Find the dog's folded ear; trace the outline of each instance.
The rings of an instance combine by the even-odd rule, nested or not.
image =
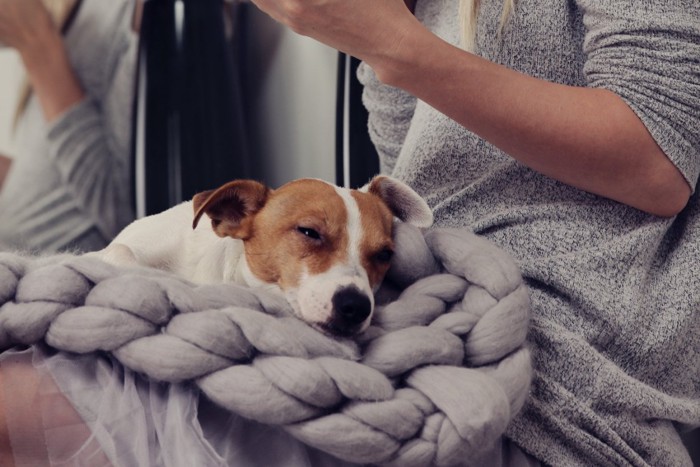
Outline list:
[[[196,228],[203,214],[207,214],[211,221],[214,232],[221,237],[230,236],[236,238],[242,238],[246,236],[244,220],[259,211],[265,205],[270,189],[261,183],[253,180],[236,180],[226,184],[215,190],[210,190],[196,194],[193,198],[194,217],[192,227]]]
[[[386,176],[380,175],[374,177],[369,183],[359,190],[364,191],[377,196],[382,199],[396,217],[402,221],[423,228],[430,227],[433,222],[433,214],[429,207],[423,198],[415,192],[412,188],[396,179]]]

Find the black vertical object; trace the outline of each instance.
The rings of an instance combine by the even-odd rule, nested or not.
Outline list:
[[[160,212],[191,197],[198,192],[217,187],[233,179],[247,177],[250,171],[242,110],[240,79],[237,66],[239,53],[237,2],[223,4],[223,0],[148,0],[144,3],[139,46],[139,65],[135,106],[134,152],[135,156],[137,213],[141,216]]]
[[[373,176],[379,172],[379,159],[375,148],[369,137],[368,126],[368,114],[362,102],[362,94],[363,88],[356,75],[360,60],[340,52],[338,62],[338,79],[336,109],[336,184],[356,188],[365,184]]]

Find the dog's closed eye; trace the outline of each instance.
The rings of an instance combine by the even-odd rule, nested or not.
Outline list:
[[[312,228],[302,226],[298,226],[297,231],[312,240],[319,241],[323,240],[322,239],[321,234],[316,230]]]
[[[374,254],[373,259],[378,262],[381,263],[389,263],[391,260],[393,256],[394,252],[389,248],[385,248],[381,250]]]

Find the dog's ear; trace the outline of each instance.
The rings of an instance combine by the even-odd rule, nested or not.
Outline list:
[[[426,202],[412,189],[407,185],[400,181],[390,177],[381,175],[375,177],[359,191],[364,191],[377,196],[382,199],[396,217],[402,221],[420,227],[430,227],[433,222],[433,214]]]
[[[249,180],[237,180],[228,183],[215,190],[211,190],[196,194],[193,199],[194,218],[192,228],[196,228],[202,215],[206,213],[211,218],[212,228],[216,234],[222,237],[229,236],[240,239],[246,235],[242,226],[243,220],[259,211],[265,205],[270,189],[257,181]]]

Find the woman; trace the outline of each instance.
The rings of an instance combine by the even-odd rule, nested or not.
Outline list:
[[[0,242],[12,248],[46,252],[70,249],[91,250],[102,248],[133,217],[130,190],[130,151],[131,113],[136,55],[136,36],[131,27],[135,2],[131,0],[111,2],[66,0],[32,0],[0,0],[0,42],[17,49],[26,70],[31,91],[22,100],[16,128],[17,154],[0,193]]]
[[[696,184],[700,165],[697,58],[700,54],[700,7],[695,2],[584,0],[562,3],[545,0],[520,0],[514,4],[491,0],[458,8],[455,0],[421,0],[407,5],[401,0],[254,0],[261,8],[300,31],[365,60],[360,73],[370,114],[370,131],[382,157],[382,167],[414,185],[430,202],[440,225],[468,227],[501,245],[517,257],[530,288],[533,307],[532,343],[536,375],[531,398],[488,459],[498,465],[691,465],[677,430],[700,424],[700,313],[700,289],[691,272],[700,262],[697,196],[687,201]],[[150,384],[95,358],[51,356],[39,349],[3,360],[0,371],[0,435],[5,415],[12,447],[13,421],[25,432],[32,426],[50,441],[53,426],[74,424],[86,447],[77,454],[97,452],[80,420],[90,423],[107,457],[124,465],[321,465],[274,430],[245,426],[209,407],[188,387]],[[28,388],[42,388],[42,410],[15,411],[17,401],[27,400]],[[35,381],[45,364],[62,389],[57,391],[52,381]],[[20,417],[52,413],[52,427]],[[476,55],[454,46],[473,38]],[[78,418],[65,408],[64,393],[81,412]],[[32,356],[40,372],[31,370]]]
[[[693,195],[700,171],[700,3],[686,0],[576,0],[568,2],[549,0],[381,0],[253,0],[263,11],[300,32],[364,60],[358,75],[365,87],[364,101],[370,112],[369,131],[380,153],[382,170],[404,180],[429,200],[439,226],[467,227],[499,244],[517,258],[530,288],[533,310],[531,337],[536,373],[531,399],[507,432],[504,446],[515,447],[550,465],[691,465],[678,431],[700,425],[700,289],[697,285],[700,237],[697,195]]]

